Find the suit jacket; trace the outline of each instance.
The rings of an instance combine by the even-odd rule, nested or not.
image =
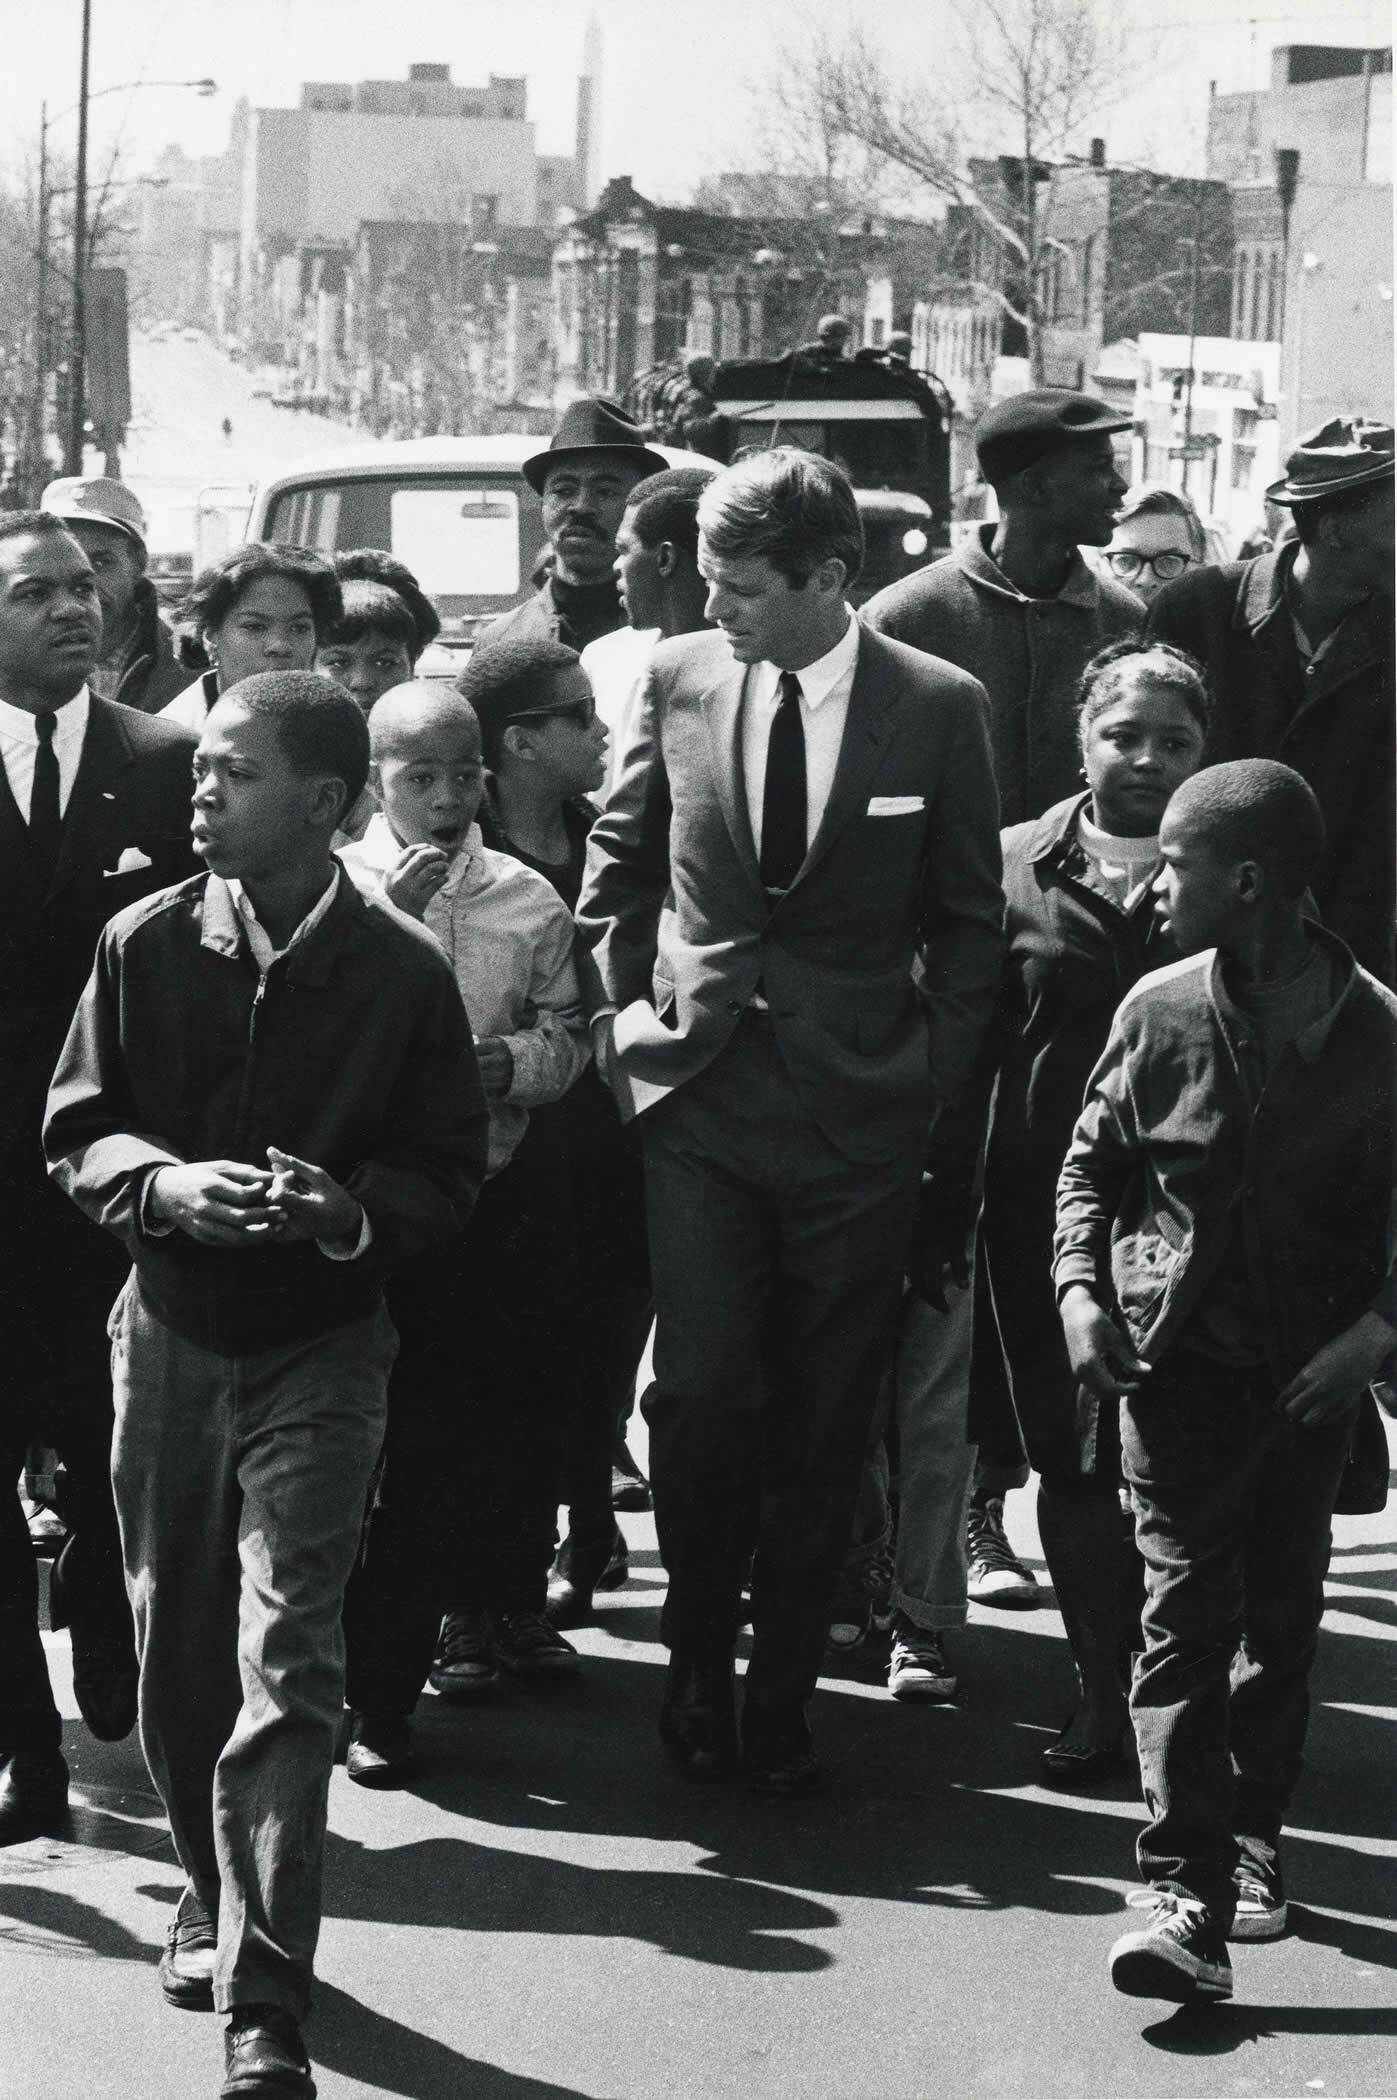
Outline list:
[[[0,765],[0,1111],[0,1159],[6,1176],[44,1182],[40,1133],[48,1084],[93,961],[102,927],[118,910],[196,871],[190,838],[192,736],[182,729],[94,695],[76,779],[65,812],[58,864],[51,883],[42,882],[31,855],[27,829]]]
[[[772,905],[762,884],[741,771],[741,715],[747,675],[718,631],[661,642],[651,660],[623,773],[589,840],[587,874],[577,914],[608,1000],[618,1006],[616,1060],[625,1078],[674,1087],[717,1056],[760,986],[788,1069],[813,1119],[847,1158],[873,1163],[916,1141],[934,1104],[953,1102],[967,1078],[997,988],[1002,912],[997,806],[983,687],[950,665],[863,628],[836,772],[823,819],[793,886]]]

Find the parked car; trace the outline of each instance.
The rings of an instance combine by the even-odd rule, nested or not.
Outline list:
[[[358,444],[280,472],[256,488],[245,537],[310,547],[327,555],[365,545],[388,549],[409,566],[436,605],[443,624],[440,639],[419,667],[421,675],[454,677],[481,624],[529,597],[532,574],[545,545],[539,498],[523,479],[522,462],[546,446],[546,437],[521,433],[483,437],[437,437]],[[672,465],[694,464],[693,453],[654,446]]]

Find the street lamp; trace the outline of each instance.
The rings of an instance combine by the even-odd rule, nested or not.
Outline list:
[[[217,92],[217,82],[206,76],[191,80],[141,80],[113,84],[91,93],[89,86],[92,0],[83,0],[80,58],[80,94],[75,107],[79,118],[74,190],[72,328],[69,364],[69,414],[64,457],[65,472],[81,475],[84,444],[85,408],[86,321],[88,109],[92,101],[119,92],[133,92],[150,87],[189,87],[205,98]],[[47,265],[47,237],[46,152],[49,123],[46,107],[41,105],[40,174],[40,343],[44,338]],[[40,388],[46,383],[46,366],[41,356]],[[59,117],[71,114],[71,109],[58,112]]]

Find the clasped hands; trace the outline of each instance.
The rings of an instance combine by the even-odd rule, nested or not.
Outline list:
[[[224,1159],[163,1166],[151,1177],[146,1200],[152,1222],[179,1229],[201,1244],[231,1248],[314,1240],[337,1246],[352,1246],[361,1230],[362,1206],[324,1169],[271,1146],[267,1147],[268,1170]]]

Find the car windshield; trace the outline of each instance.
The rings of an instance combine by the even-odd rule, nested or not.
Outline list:
[[[529,591],[531,574],[544,542],[538,502],[519,477],[483,474],[403,478],[377,477],[313,483],[279,492],[268,516],[265,535],[274,541],[314,548],[326,554],[366,546],[385,548],[406,563],[436,604],[446,628],[469,628],[485,617],[520,601]]]
[[[778,422],[744,423],[742,430],[742,451],[774,444],[793,445],[836,461],[848,474],[856,488],[918,488],[927,471],[926,425],[921,420],[893,419],[825,420],[798,413],[803,404],[797,404],[797,413]]]

